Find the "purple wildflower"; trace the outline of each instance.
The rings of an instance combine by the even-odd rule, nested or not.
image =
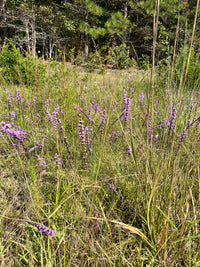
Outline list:
[[[101,112],[101,117],[102,117],[100,126],[101,130],[101,133],[103,133],[104,127],[106,121],[105,114]]]
[[[149,121],[148,131],[148,135],[150,138],[152,130],[151,124],[151,121]]]
[[[11,111],[11,116],[13,121],[14,121],[16,117],[16,113],[13,111]]]
[[[112,192],[113,190],[118,196],[119,192],[109,183],[106,184],[111,188]]]
[[[172,113],[170,119],[168,123],[169,130],[174,131],[175,126],[176,122],[176,115],[177,111],[176,108],[173,108]]]
[[[36,106],[36,103],[37,97],[34,97],[33,102],[34,106]]]
[[[42,149],[40,148],[42,148],[42,144],[40,144],[37,142],[35,142],[35,146],[30,149],[29,152],[30,152],[38,148]]]
[[[86,141],[89,151],[92,152],[92,148],[91,143],[89,137],[89,129],[86,125],[85,129],[85,133]],[[93,129],[91,127],[90,132],[91,134],[93,130]]]
[[[117,140],[120,134],[119,130],[116,134],[115,139],[116,140]]]
[[[41,120],[40,122],[40,117],[39,113],[36,113],[37,119],[40,124]]]
[[[60,109],[59,110],[59,105],[57,103],[56,108],[57,113],[59,113]]]
[[[42,158],[38,155],[36,155],[36,156],[38,160],[42,166],[47,167],[45,160],[42,159],[44,158]]]
[[[177,149],[176,154],[177,155],[179,149],[182,143],[184,138],[185,138],[186,134],[186,129],[183,129],[183,131],[180,136],[180,138]]]
[[[128,98],[126,100],[125,110],[124,115],[125,123],[127,121],[129,116],[130,110],[130,104],[131,100],[132,99]]]
[[[171,102],[169,106],[169,111],[171,114],[172,106],[173,108],[173,103]]]
[[[54,157],[56,161],[56,163],[57,163],[60,168],[62,164],[61,162],[61,159],[59,157],[57,153],[56,153]]]
[[[132,153],[132,147],[130,146],[128,146],[127,150],[129,155],[133,154]]]
[[[2,128],[0,128],[0,131],[8,134],[10,137],[15,138],[18,140],[23,141],[24,138],[27,133],[21,130],[19,126],[16,126],[16,130],[15,128],[10,128],[14,126],[8,122],[7,123],[3,122],[2,123],[1,121],[0,126],[2,126]]]
[[[33,125],[35,124],[34,121],[33,121],[29,118],[26,116],[23,117],[27,120],[27,121]]]
[[[142,90],[140,97],[140,102],[141,106],[143,106],[144,94]]]
[[[56,116],[56,112],[53,112],[52,115],[53,115],[52,117],[48,110],[46,110],[46,112],[47,116],[53,127],[53,129],[56,133],[57,129],[57,125],[59,125],[59,124],[58,120]]]
[[[89,104],[88,115],[91,115],[91,111],[92,105],[91,103]]]
[[[126,101],[127,97],[126,99],[127,93],[127,91],[124,91],[123,100],[123,102],[126,106]]]
[[[21,100],[20,91],[20,89],[17,89],[17,91],[16,98],[18,102]]]
[[[200,122],[200,119],[196,121],[195,126],[196,126],[196,130],[197,130]]]
[[[154,106],[155,112],[156,110],[158,105],[158,101],[156,101],[156,104],[155,102]]]
[[[29,108],[30,107],[30,103],[27,99],[26,107]]]
[[[158,139],[159,135],[157,134],[151,139],[154,141],[156,141]]]
[[[186,135],[186,129],[183,129],[183,132],[181,134],[180,141],[182,142]]]
[[[111,133],[110,135],[109,133],[109,138],[110,140],[114,137],[116,130],[114,129]]]
[[[45,103],[45,107],[46,109],[49,105],[49,99],[46,99]]]
[[[13,96],[10,92],[8,99],[8,102],[9,106],[12,106],[13,102]]]
[[[161,128],[167,124],[168,124],[167,119],[164,118],[164,119],[160,121],[160,123],[155,127],[157,128]]]
[[[38,228],[39,232],[44,233],[47,235],[49,235],[53,237],[56,235],[55,231],[50,228],[47,227],[39,224],[38,223],[34,223],[33,226],[37,228]]]

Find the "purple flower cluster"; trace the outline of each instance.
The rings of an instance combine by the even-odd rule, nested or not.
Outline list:
[[[87,154],[86,139],[85,127],[83,126],[83,122],[80,117],[79,124],[77,126],[78,128],[79,136],[81,143],[82,150],[84,163],[85,171],[87,168]]]
[[[21,89],[17,89],[17,91],[16,98],[19,103],[21,99],[20,90]]]
[[[13,102],[13,95],[10,93],[8,97],[8,105],[11,106],[12,106]]]
[[[36,107],[36,103],[37,97],[34,97],[33,101],[34,107]]]
[[[86,141],[89,151],[92,152],[92,148],[90,140],[90,138],[91,140],[90,135],[93,131],[93,130],[91,127],[90,130],[88,126],[86,126],[85,129],[85,133]]]
[[[40,144],[37,142],[35,142],[35,146],[30,149],[29,152],[30,152],[38,148],[42,149],[40,148],[42,148],[42,144]]]
[[[60,121],[57,117],[57,113],[58,114],[55,110],[52,114],[52,116],[46,108],[46,114],[48,118],[48,119],[51,123],[53,127],[54,132],[57,132],[57,126],[60,126]],[[37,115],[38,121],[40,120],[40,119]]]
[[[89,115],[86,114],[83,110],[83,109],[78,106],[77,105],[77,109],[91,122],[93,122],[92,118],[90,114],[91,114],[91,110],[89,110]]]
[[[30,124],[34,125],[35,124],[34,121],[32,121],[29,117],[25,116],[24,115],[24,119],[26,119]]]
[[[1,129],[0,127],[0,132],[2,132],[6,133],[11,137],[16,139],[22,141],[24,140],[27,134],[27,133],[21,130],[20,126],[16,126],[14,129],[13,123],[12,125],[10,122],[5,123],[7,122],[1,122],[0,125]]]
[[[38,123],[40,123],[41,122],[39,113],[36,113]]]
[[[130,146],[128,146],[127,150],[129,155],[133,154],[132,153],[132,147]]]
[[[31,104],[30,103],[27,99],[26,106],[28,108],[29,108]]]
[[[181,133],[180,142],[182,142],[186,135],[186,129],[183,129],[183,132]]]
[[[36,156],[38,160],[42,166],[47,167],[45,160],[42,159],[44,158],[42,158],[38,155],[36,155]]]
[[[156,103],[154,105],[154,110],[156,111],[158,105],[158,101],[156,101]]]
[[[50,228],[47,227],[39,224],[38,223],[34,223],[33,226],[37,228],[38,228],[39,232],[44,233],[47,235],[49,235],[53,237],[57,235],[56,234],[55,231]]]
[[[112,191],[118,195],[120,193],[109,183],[106,184],[111,188]]]
[[[116,140],[119,136],[120,132],[119,134],[119,130],[116,134],[116,129],[114,129],[111,133],[110,135],[109,133],[109,139],[112,140]]]
[[[101,124],[100,122],[101,133],[103,133],[104,128],[106,120],[105,115],[105,113],[101,112],[100,111],[101,117]]]
[[[160,121],[160,123],[156,126],[155,127],[159,129],[168,124],[167,118],[166,120],[164,117],[164,119]]]
[[[62,163],[61,164],[61,159],[59,157],[57,153],[56,153],[54,157],[58,166],[61,167]]]
[[[120,118],[120,119],[125,121],[125,123],[126,123],[129,117],[130,110],[130,106],[131,100],[130,98],[127,98],[127,93],[125,90],[124,93],[123,98],[124,110]]]
[[[142,90],[140,97],[140,102],[141,106],[143,106],[144,96],[144,94]]]
[[[45,104],[45,110],[49,105],[49,99],[46,99]]]
[[[186,136],[186,129],[183,129],[183,132],[181,133],[179,142],[177,147],[176,156],[177,154],[179,149],[183,141],[183,140]]]
[[[171,130],[173,133],[176,123],[176,115],[177,111],[176,108],[173,108],[170,119],[169,120],[168,124],[169,130]]]
[[[154,141],[156,141],[158,139],[159,135],[160,134],[156,134],[152,139]]]
[[[17,115],[14,111],[11,111],[11,117],[14,122]]]
[[[128,119],[130,111],[130,106],[131,100],[132,99],[128,98],[126,100],[124,113],[123,117],[125,121],[125,123]]]
[[[195,124],[196,128],[197,131],[198,129],[198,127],[200,123],[200,117],[196,122]]]

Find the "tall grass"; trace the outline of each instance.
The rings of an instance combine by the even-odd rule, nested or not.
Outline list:
[[[136,79],[130,75],[103,74],[85,73],[75,69],[68,69],[63,65],[48,66],[49,75],[41,88],[29,88],[22,86],[1,88],[1,201],[0,205],[1,215],[1,266],[163,266],[199,266],[199,212],[198,205],[200,193],[199,186],[199,92],[194,93],[192,98],[187,93],[183,94],[182,106],[177,117],[179,102],[175,92],[160,89],[155,95],[153,109],[149,106],[148,79]],[[56,235],[52,237],[48,229],[53,229]],[[37,228],[38,224],[48,228]],[[151,115],[153,111],[153,125]]]

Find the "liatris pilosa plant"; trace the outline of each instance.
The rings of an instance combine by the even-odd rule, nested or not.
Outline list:
[[[47,235],[49,235],[53,237],[57,235],[56,234],[55,231],[50,228],[47,227],[39,224],[38,223],[34,223],[33,226],[37,228],[38,228],[39,232],[44,233]]]

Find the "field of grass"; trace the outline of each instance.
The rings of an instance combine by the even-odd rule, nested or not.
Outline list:
[[[200,128],[199,87],[192,90],[180,90],[166,82],[160,83],[157,76],[153,85],[149,73],[135,69],[128,71],[112,71],[101,73],[90,73],[74,67],[68,67],[62,64],[51,63],[47,66],[48,72],[44,82],[31,86],[2,84],[0,88],[0,260],[0,266],[73,266],[196,266],[200,266],[200,163]]]

